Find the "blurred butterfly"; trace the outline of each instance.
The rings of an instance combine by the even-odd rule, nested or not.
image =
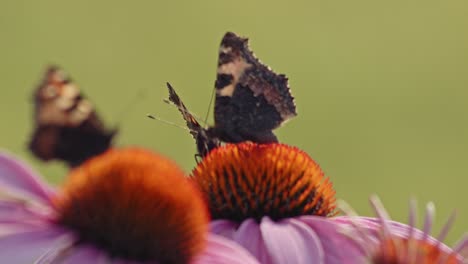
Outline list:
[[[92,103],[82,95],[77,85],[71,81],[63,71],[57,67],[53,66],[47,69],[42,81],[36,90],[34,96],[35,110],[34,114],[35,128],[29,144],[29,148],[35,156],[45,161],[55,159],[62,160],[72,167],[79,165],[87,159],[103,152],[109,148],[112,139],[117,130],[107,130],[98,116]]]
[[[258,60],[248,46],[248,39],[240,37],[231,32],[227,32],[222,39],[219,51],[217,74],[215,85],[216,93],[214,111],[215,125],[207,128],[202,127],[187,109],[170,84],[168,84],[169,94],[169,100],[177,106],[196,141],[198,155],[204,156],[223,142],[235,143],[246,141],[261,143],[278,142],[277,138],[272,131],[291,118],[297,115],[295,103],[290,91],[287,77],[282,74],[277,74]]]

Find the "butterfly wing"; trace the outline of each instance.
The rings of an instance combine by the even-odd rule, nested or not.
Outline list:
[[[178,109],[186,123],[186,124],[189,129],[191,134],[194,138],[196,142],[198,155],[202,157],[206,156],[211,150],[221,145],[218,139],[210,136],[207,132],[207,130],[203,128],[195,118],[188,110],[179,97],[171,85],[167,83],[169,94],[169,101],[173,103]]]
[[[49,67],[46,72],[43,80],[37,88],[34,96],[35,108],[34,118],[35,124],[35,129],[33,133],[29,144],[29,148],[35,156],[45,161],[56,159],[64,161],[71,166],[76,166],[92,156],[99,154],[108,149],[115,132],[106,129],[96,113],[93,105],[81,93],[77,85],[69,79],[62,70],[56,67]]]
[[[218,135],[220,139],[226,142],[237,142],[249,140],[260,143],[273,142],[278,141],[272,131],[286,121],[296,115],[296,107],[288,85],[288,81],[285,75],[275,73],[256,58],[248,46],[248,40],[228,31],[223,38],[220,47],[217,74],[215,85],[216,90],[215,111],[215,125],[212,129],[214,134]]]

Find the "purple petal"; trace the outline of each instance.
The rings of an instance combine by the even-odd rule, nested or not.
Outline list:
[[[333,221],[333,218],[327,218],[312,216],[304,216],[294,221],[299,221],[305,224],[315,232],[319,238],[325,254],[325,263],[330,264],[350,263],[363,264],[366,257],[366,252],[362,251],[357,242],[342,232],[343,226],[340,224]]]
[[[329,218],[331,219],[335,222],[342,224],[350,224],[351,222],[352,221],[356,219],[360,221],[359,222],[369,227],[376,229],[380,228],[380,225],[376,218],[371,217],[353,216],[336,216],[338,217]]]
[[[3,263],[33,263],[49,251],[58,246],[62,243],[64,238],[70,235],[60,229],[46,226],[39,230],[12,234],[0,237],[0,258]]]
[[[206,248],[203,253],[196,257],[192,264],[260,264],[247,250],[240,246],[236,243],[224,238],[224,237],[212,234],[209,234],[207,238],[207,244]]]
[[[0,237],[4,236],[9,234],[18,233],[41,229],[50,224],[50,219],[53,219],[53,215],[54,211],[49,208],[30,208],[22,201],[0,200]]]
[[[30,210],[27,209],[24,202],[15,201],[1,200],[0,201],[0,223],[6,221],[14,221],[26,218],[29,218],[36,217],[36,214]]]
[[[259,263],[271,263],[271,259],[268,250],[265,245],[265,242],[263,238],[261,233],[260,228],[256,221],[252,219],[249,219],[242,222],[242,223],[234,235],[233,240],[240,244],[245,248],[261,262]]]
[[[464,255],[464,253],[468,253],[468,233],[465,233],[460,240],[456,242],[455,247],[454,245],[453,249],[456,253],[460,255]],[[468,258],[468,256],[465,257]]]
[[[29,232],[33,231],[42,230],[44,229],[44,222],[42,222],[36,221],[38,222],[24,223],[26,222],[18,223],[14,222],[8,223],[0,223],[0,239],[1,239],[6,236],[21,233]]]
[[[4,189],[8,193],[12,193],[16,192],[22,195],[29,196],[33,198],[39,199],[47,204],[51,204],[51,195],[53,195],[51,188],[41,181],[39,176],[25,164],[19,160],[8,154],[0,152],[0,189]]]
[[[38,207],[29,206],[23,201],[0,200],[0,224],[7,223],[15,223],[24,222],[22,223],[31,222],[43,222],[49,219],[53,218],[54,212],[51,208],[44,208],[44,206]]]
[[[316,264],[324,263],[324,252],[319,239],[312,229],[305,224],[291,218],[277,222],[273,222],[269,217],[263,217],[260,225],[260,229],[267,248],[272,260],[271,263],[279,264],[286,263],[294,263],[301,264],[318,263]]]
[[[210,223],[210,231],[213,233],[223,236],[227,238],[232,239],[237,228],[238,224],[228,220],[215,220]]]
[[[354,217],[353,220],[355,221],[368,231],[368,235],[377,238],[379,237],[380,224],[379,224],[381,220],[377,218],[365,217]],[[451,248],[441,242],[440,245],[438,240],[426,233],[418,229],[414,228],[411,232],[412,236],[417,240],[424,240],[428,243],[434,245],[438,245],[439,249],[449,254],[453,252]],[[390,220],[387,221],[387,226],[389,230],[389,234],[398,237],[407,238],[411,227],[405,224]],[[344,224],[351,219],[345,216],[341,216],[333,219]],[[376,243],[379,243],[380,239],[375,239]]]
[[[64,254],[53,261],[52,263],[57,264],[72,264],[95,263],[115,263],[110,261],[105,253],[91,246],[84,245],[82,246],[78,246],[71,249],[71,251]],[[123,263],[128,263],[126,262],[120,262]]]
[[[63,261],[63,257],[70,253],[70,252],[73,247],[76,240],[73,236],[69,235],[68,236],[64,236],[56,241],[60,241],[60,243],[57,243],[56,246],[52,247],[38,258],[38,259],[35,260],[34,264],[49,264],[54,263],[56,264],[61,262],[59,261]]]

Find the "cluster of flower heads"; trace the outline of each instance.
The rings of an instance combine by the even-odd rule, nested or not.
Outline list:
[[[315,161],[299,149],[281,144],[238,143],[225,145],[214,150],[200,162],[188,178],[175,163],[162,156],[141,148],[111,148],[71,170],[63,187],[57,190],[45,183],[25,164],[7,153],[0,153],[0,257],[3,263],[221,263],[364,263],[387,264],[426,263],[463,263],[468,246],[467,236],[452,248],[442,243],[453,218],[449,219],[438,238],[430,236],[434,207],[429,203],[422,231],[415,227],[415,206],[412,202],[408,225],[391,221],[377,197],[370,198],[377,217],[359,217],[345,204],[338,205],[346,215],[337,217],[335,195],[331,184]]]

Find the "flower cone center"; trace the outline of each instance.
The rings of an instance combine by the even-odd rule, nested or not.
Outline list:
[[[140,149],[126,149],[122,150],[110,150],[88,161],[72,171],[60,197],[56,201],[59,214],[58,223],[76,232],[81,242],[91,244],[105,251],[112,257],[140,261],[155,261],[159,263],[188,263],[192,256],[200,252],[204,246],[204,237],[207,230],[208,215],[200,194],[193,184],[186,179],[182,171],[172,162],[156,154]]]
[[[209,209],[213,219],[230,219],[236,221],[240,221],[250,218],[260,220],[264,215],[276,220],[284,218],[305,215],[330,216],[335,214],[335,193],[330,182],[324,176],[318,164],[304,152],[296,148],[281,144],[267,144],[242,143],[238,144],[228,144],[211,151],[192,172],[192,179],[197,183],[209,204]]]

